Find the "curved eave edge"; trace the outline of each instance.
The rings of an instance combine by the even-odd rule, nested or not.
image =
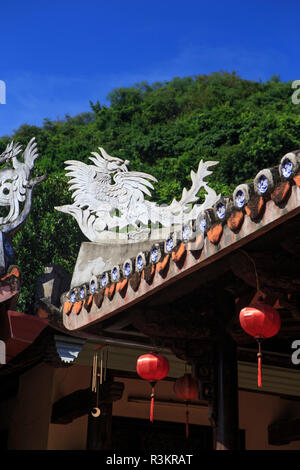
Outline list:
[[[240,210],[242,222],[238,228],[229,227],[229,217],[225,223],[216,223],[211,228],[211,232],[198,234],[193,242],[189,241],[185,243],[181,240],[174,244],[174,248],[168,253],[164,251],[160,260],[156,263],[149,262],[139,271],[133,269],[130,275],[121,279],[117,282],[111,282],[107,273],[108,282],[105,287],[96,289],[92,294],[86,285],[83,299],[78,294],[74,302],[70,302],[69,293],[63,294],[61,312],[64,327],[69,330],[77,330],[92,325],[128,308],[136,303],[162,289],[167,285],[200,269],[230,253],[300,213],[300,182],[297,174],[294,184],[289,183],[290,187],[288,196],[283,204],[271,196],[266,200],[256,202],[260,205],[259,219],[251,216],[251,204]],[[120,260],[121,266],[126,260]]]

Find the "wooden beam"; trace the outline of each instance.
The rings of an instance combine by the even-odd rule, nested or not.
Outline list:
[[[80,417],[89,413],[96,404],[96,394],[94,393],[88,388],[75,391],[54,403],[52,410],[51,422],[55,424],[67,424]],[[124,384],[120,382],[107,382],[102,385],[102,391],[100,399],[100,403],[111,403],[114,401],[121,399],[124,387]]]
[[[90,390],[91,389],[81,389],[83,390],[78,390],[62,398],[53,404],[51,420],[51,423],[56,424],[66,424],[71,423],[75,419],[80,417],[88,413],[92,408],[95,404],[95,398]]]

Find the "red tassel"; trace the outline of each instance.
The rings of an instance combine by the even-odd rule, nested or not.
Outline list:
[[[189,437],[189,417],[188,404],[186,404],[186,439],[190,438]]]
[[[257,353],[258,361],[258,387],[262,387],[262,359],[261,346],[260,341],[258,342],[259,346],[259,352]]]
[[[151,398],[150,415],[150,420],[153,424],[154,414],[154,386],[152,386]]]

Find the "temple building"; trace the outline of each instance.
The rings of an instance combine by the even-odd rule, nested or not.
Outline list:
[[[90,159],[93,166],[76,161],[66,162],[74,204],[55,208],[74,217],[88,241],[82,243],[72,276],[59,266],[49,264],[37,280],[35,307],[30,315],[16,311],[17,296],[22,286],[18,267],[14,265],[8,227],[13,223],[16,231],[16,220],[2,220],[2,272],[0,282],[0,338],[6,346],[6,363],[0,367],[0,445],[2,449],[139,451],[248,450],[300,450],[300,357],[300,270],[300,151],[296,150],[278,158],[278,166],[261,170],[250,184],[241,182],[230,197],[223,197],[210,188],[206,180],[216,162],[200,162],[197,172],[191,172],[192,187],[183,190],[181,199],[163,208],[146,198],[156,181],[152,175],[128,170],[129,162],[111,156],[101,147]],[[201,188],[205,193],[204,201],[199,202],[198,195]]]

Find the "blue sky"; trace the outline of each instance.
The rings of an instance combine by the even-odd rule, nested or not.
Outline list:
[[[186,0],[153,0],[149,2],[126,0],[88,0],[12,1],[2,3],[0,8],[1,22],[0,32],[1,44],[0,79],[6,82],[6,104],[0,104],[0,135],[10,134],[22,124],[42,125],[43,118],[62,119],[67,114],[73,115],[89,110],[89,100],[107,103],[106,96],[112,89],[146,80],[150,82],[168,80],[174,77],[208,73],[222,70],[235,71],[244,78],[265,81],[273,75],[279,75],[283,81],[300,79],[299,54],[299,40],[300,2],[287,0],[216,1]]]

